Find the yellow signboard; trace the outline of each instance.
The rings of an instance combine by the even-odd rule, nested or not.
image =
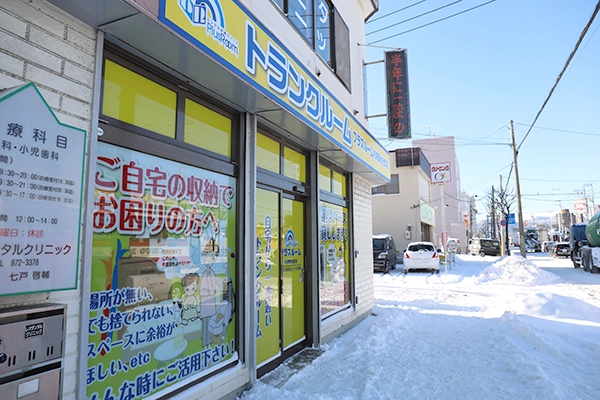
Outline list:
[[[243,80],[290,112],[382,177],[389,180],[389,156],[387,151],[321,83],[284,47],[282,43],[236,0],[206,0],[198,4],[194,1],[188,0],[171,1],[161,0],[160,5],[159,20]]]

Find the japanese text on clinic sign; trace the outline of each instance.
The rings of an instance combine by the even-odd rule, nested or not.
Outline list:
[[[85,131],[60,123],[34,84],[30,83],[0,93],[0,295],[72,289],[77,288],[79,243],[83,173],[83,162],[85,151]]]

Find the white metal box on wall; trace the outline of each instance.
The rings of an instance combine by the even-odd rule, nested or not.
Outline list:
[[[59,399],[61,395],[61,389],[64,352],[66,305],[48,303],[43,305],[8,309],[0,311],[0,392],[4,400],[39,399]]]

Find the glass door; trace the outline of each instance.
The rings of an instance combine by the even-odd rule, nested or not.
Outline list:
[[[281,301],[283,317],[283,350],[305,339],[305,302],[304,227],[304,203],[295,199],[283,198],[283,218],[282,231],[283,235],[282,258],[283,263],[282,282],[282,294]]]
[[[285,350],[305,340],[305,291],[304,202],[297,200],[278,191],[259,188],[257,192],[257,204],[256,285],[256,308],[257,318],[256,331],[257,353],[257,365],[261,366],[280,357]]]

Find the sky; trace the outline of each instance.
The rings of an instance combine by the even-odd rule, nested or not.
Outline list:
[[[455,137],[462,190],[481,201],[494,185],[497,189],[502,174],[504,187],[515,190],[515,175],[512,171],[513,155],[511,145],[510,120],[514,121],[515,141],[519,150],[517,159],[524,220],[553,215],[560,209],[574,209],[574,199],[584,197],[583,192],[600,204],[600,175],[595,167],[600,144],[600,16],[596,17],[567,69],[531,131],[527,134],[596,7],[597,0],[496,0],[473,10],[424,27],[419,27],[485,3],[490,0],[379,0],[379,10],[366,25],[367,63],[383,60],[385,51],[401,48],[407,50],[412,132],[414,139],[449,136]],[[385,114],[386,106],[383,64],[366,65],[368,115]],[[389,150],[411,146],[411,140],[388,140],[385,118],[369,118],[369,130]],[[485,220],[483,204],[479,204],[478,220]],[[455,2],[449,6],[421,17],[416,16]],[[403,11],[384,16],[405,7]]]
[[[459,255],[453,268],[438,275],[416,272],[403,275],[400,267],[387,274],[374,274],[375,305],[370,316],[342,335],[323,346],[324,352],[301,370],[292,369],[285,363],[259,380],[255,386],[241,396],[241,400],[302,400],[469,399],[566,399],[597,399],[600,388],[600,275],[573,268],[570,259],[553,259],[542,253],[529,254],[526,260],[513,251],[513,256],[503,257]]]

